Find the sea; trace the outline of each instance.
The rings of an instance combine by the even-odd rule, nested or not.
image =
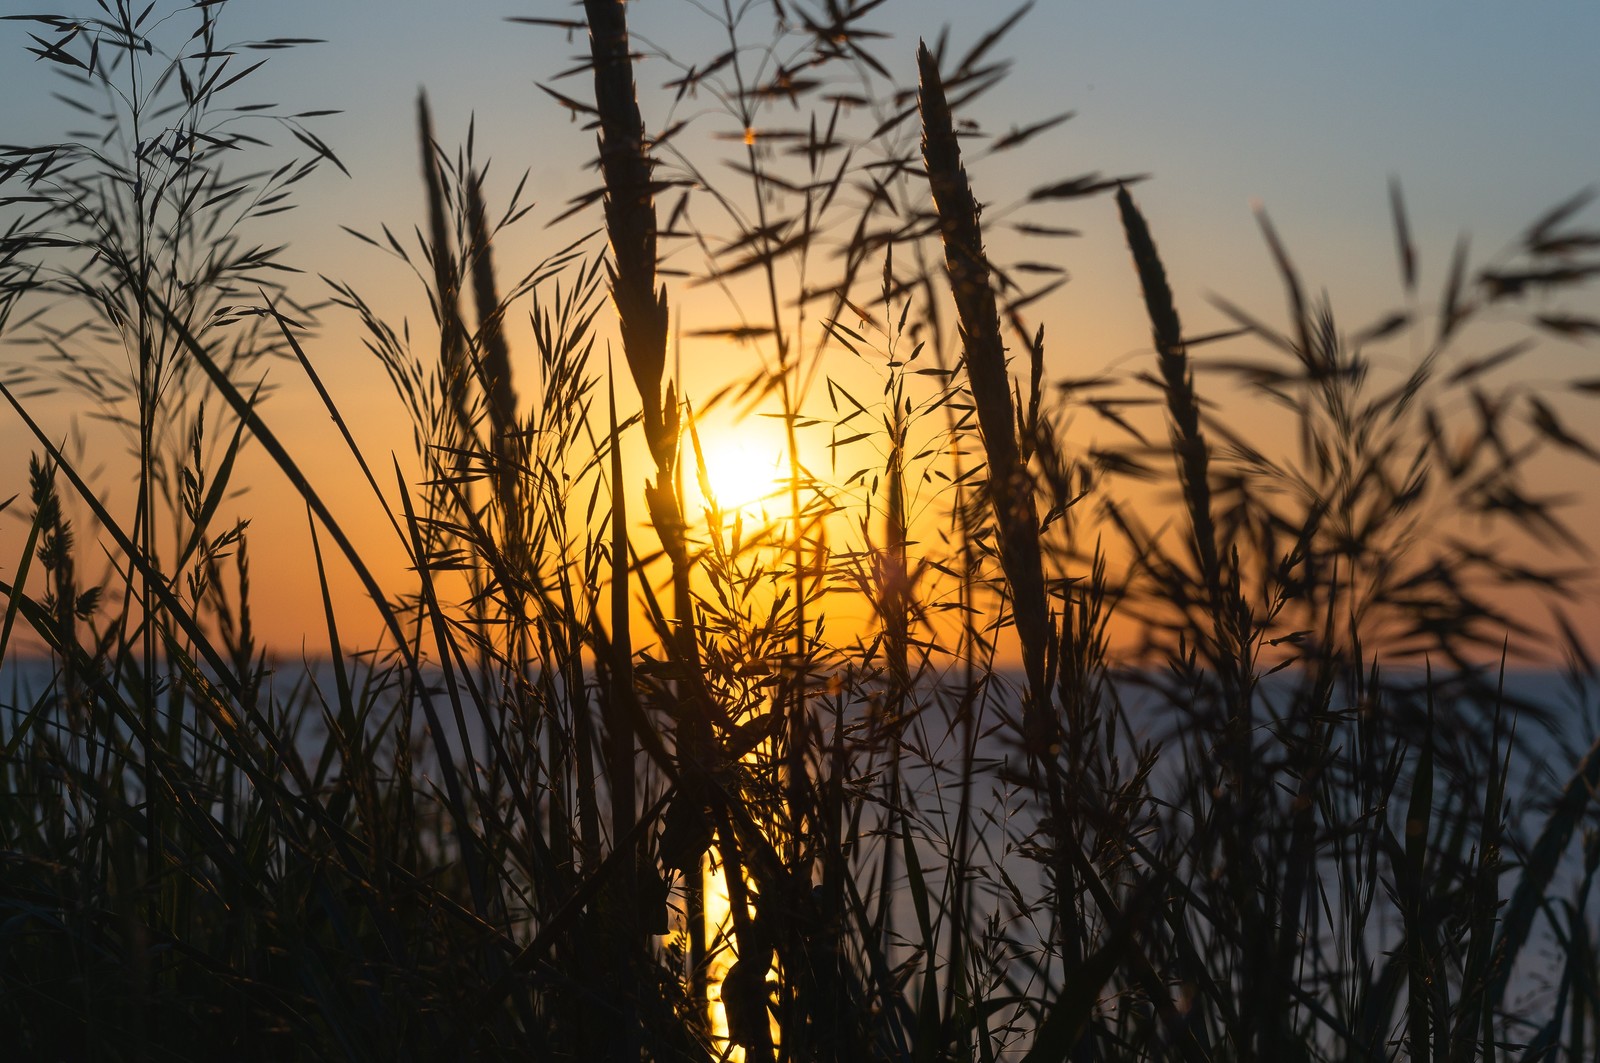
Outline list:
[[[992,674],[968,724],[957,721],[954,703],[934,688],[913,692],[897,733],[905,751],[898,780],[902,811],[913,825],[915,859],[936,902],[943,884],[955,805],[964,785],[970,785],[974,808],[980,811],[982,867],[968,869],[976,885],[974,916],[1012,946],[1048,932],[1018,899],[1043,895],[1046,871],[1029,853],[1040,825],[1038,794],[1027,783],[1027,762],[1017,737],[1023,683],[1016,671]],[[1420,671],[1387,673],[1390,696],[1368,704],[1370,711],[1410,713],[1415,734],[1433,736],[1441,786],[1478,780],[1494,758],[1505,755],[1509,778],[1502,897],[1514,888],[1521,862],[1559,795],[1574,782],[1586,757],[1600,756],[1600,682],[1556,670],[1524,668],[1480,673],[1472,685]],[[1157,750],[1150,784],[1159,795],[1182,775],[1181,748],[1193,757],[1207,752],[1184,744],[1184,725],[1191,722],[1192,702],[1170,674],[1130,670],[1111,677],[1105,693],[1125,706],[1119,726],[1099,735],[1127,772],[1142,751]],[[293,743],[309,765],[327,757],[331,739],[321,706],[337,705],[335,669],[326,661],[276,665],[266,689],[271,697],[300,707]],[[64,722],[35,711],[58,678],[49,660],[23,659],[0,664],[0,750],[10,750],[22,726],[61,728]],[[1509,1000],[1529,1015],[1546,1014],[1560,978],[1560,948],[1548,920],[1541,920],[1514,973]],[[899,958],[914,959],[920,946],[919,913],[909,882],[905,847],[885,838],[878,858],[894,861],[895,901],[888,929]],[[1584,836],[1600,831],[1600,800],[1592,795],[1585,818],[1567,841],[1548,897],[1574,900],[1584,881]],[[442,689],[434,691],[454,758],[486,759],[483,730],[469,722],[463,742]],[[1281,673],[1262,682],[1256,727],[1269,730],[1288,703],[1297,678]],[[415,713],[412,769],[420,777],[437,775],[437,745],[422,738],[423,714]],[[1326,707],[1332,713],[1357,709],[1362,693],[1346,683],[1335,688]],[[1398,945],[1398,926],[1368,926],[1369,946],[1379,955]],[[885,786],[888,766],[881,759],[861,766],[868,777],[854,781],[867,788]],[[841,717],[859,732],[872,727],[871,706],[860,702]],[[962,748],[967,735],[975,742],[969,757]],[[830,695],[818,692],[818,705],[825,709]],[[381,705],[368,718],[385,718]]]

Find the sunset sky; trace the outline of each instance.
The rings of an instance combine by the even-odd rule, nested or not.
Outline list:
[[[1205,297],[1219,293],[1271,321],[1282,321],[1282,293],[1251,210],[1264,205],[1313,290],[1325,289],[1352,329],[1390,309],[1401,293],[1387,195],[1391,176],[1403,184],[1420,258],[1422,299],[1435,301],[1458,233],[1470,232],[1476,265],[1504,251],[1533,217],[1600,179],[1600,5],[1579,0],[1516,5],[1434,0],[1394,4],[1041,0],[995,51],[1016,63],[1010,78],[969,111],[993,135],[1072,109],[1077,117],[1015,152],[972,166],[979,197],[1001,208],[1039,185],[1089,172],[1152,175],[1138,189],[1192,334],[1227,325]],[[582,18],[574,4],[400,0],[235,0],[222,11],[222,38],[315,37],[326,42],[277,53],[231,99],[343,112],[314,125],[350,169],[349,179],[326,166],[265,238],[290,242],[287,260],[307,270],[296,291],[305,300],[324,296],[318,273],[352,283],[395,322],[428,318],[420,287],[402,267],[341,229],[410,231],[424,216],[413,121],[417,90],[430,93],[439,140],[458,144],[475,114],[477,157],[492,158],[491,200],[506,197],[524,169],[536,211],[514,231],[527,244],[496,247],[502,263],[524,265],[600,221],[595,210],[549,234],[543,225],[596,183],[593,137],[535,85],[541,82],[581,101],[593,98],[587,74],[552,81],[586,50],[582,37],[506,21],[508,17]],[[1148,350],[1149,331],[1110,198],[1048,204],[1029,219],[1083,230],[1081,239],[991,247],[997,258],[1051,260],[1069,269],[1073,281],[1033,311],[1046,324],[1050,375],[1087,375]],[[303,510],[256,453],[241,511],[255,515],[258,622],[282,651],[320,653],[320,623]],[[408,457],[411,440],[389,386],[347,317],[331,310],[307,348],[379,469],[391,450]],[[401,557],[295,366],[277,365],[268,416],[343,514],[382,540],[373,553],[395,567]],[[659,49],[703,61],[726,45],[708,2],[634,0],[628,14],[646,60],[638,72],[646,126],[658,128],[671,102],[659,87],[678,72],[651,54]],[[58,140],[81,120],[50,97],[60,78],[26,54],[26,25],[0,22],[0,143]],[[949,28],[952,51],[960,53],[1010,9],[946,0],[888,0],[865,23],[893,35],[872,48],[903,85],[913,82],[915,43]],[[1541,380],[1595,374],[1596,347],[1552,337],[1522,371]],[[1,497],[26,492],[26,440],[9,411],[0,416]],[[0,570],[13,572],[25,507],[0,515]],[[707,378],[690,380],[690,397],[709,388],[736,348],[722,347]],[[66,434],[71,412],[49,401],[39,407],[52,432]],[[108,481],[116,479],[115,441],[93,452]],[[1579,428],[1594,423],[1592,407],[1572,404],[1568,417]],[[1574,465],[1553,477],[1592,481],[1592,468]],[[707,305],[704,325],[729,325],[724,309]],[[43,9],[24,0],[2,0],[7,14]],[[708,114],[705,128],[727,131],[728,119]],[[356,619],[348,642],[371,641]],[[59,5],[64,13],[93,11],[83,2]]]

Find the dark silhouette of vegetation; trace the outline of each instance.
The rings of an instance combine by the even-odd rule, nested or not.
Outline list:
[[[524,180],[500,207],[472,148],[447,151],[419,101],[422,225],[362,240],[412,267],[435,330],[392,327],[353,284],[331,281],[331,308],[301,304],[280,248],[250,241],[318,165],[340,165],[307,114],[237,103],[253,59],[300,39],[225,45],[221,3],[144,8],[109,0],[96,17],[16,16],[104,136],[0,151],[0,398],[35,438],[21,552],[4,570],[0,726],[0,1021],[26,1058],[857,1060],[1585,1060],[1600,1050],[1594,915],[1600,746],[1573,757],[1556,787],[1521,778],[1526,756],[1550,757],[1549,707],[1507,685],[1503,661],[1561,642],[1572,690],[1593,727],[1594,668],[1562,607],[1587,558],[1559,503],[1529,485],[1550,457],[1597,457],[1562,417],[1563,396],[1504,373],[1545,335],[1589,336],[1580,286],[1600,272],[1584,194],[1539,217],[1506,259],[1475,266],[1461,244],[1435,309],[1423,300],[1403,196],[1391,191],[1404,307],[1352,333],[1308,289],[1265,214],[1259,220],[1289,308],[1282,327],[1221,301],[1236,329],[1189,335],[1131,176],[1074,175],[1037,186],[1016,231],[1038,241],[1066,231],[1043,211],[1117,211],[1151,323],[1152,351],[1127,371],[1053,377],[1036,313],[1063,277],[1034,261],[1008,267],[982,227],[983,165],[1061,124],[1062,115],[985,136],[977,111],[1009,66],[995,51],[1024,8],[958,55],[946,40],[915,50],[916,84],[894,80],[913,50],[874,27],[882,0],[718,9],[713,55],[673,58],[640,41],[623,0],[584,0],[582,17],[513,20],[586,35],[594,101],[544,87],[596,131],[596,187],[566,207],[599,227],[519,272],[502,235],[530,215]],[[248,525],[218,526],[241,449],[254,442],[307,504],[327,662],[297,675],[256,641]],[[259,382],[269,359],[313,386],[408,558],[404,587],[384,583],[278,434]],[[349,315],[413,424],[413,464],[372,462],[318,374],[306,327],[317,312]],[[782,427],[784,474],[760,505],[716,497],[700,430],[717,411]],[[32,404],[53,389],[94,405],[131,444],[133,503],[109,502]],[[752,371],[690,395],[675,363],[683,339],[750,345]],[[328,569],[355,571],[384,625],[382,645],[348,653]],[[640,105],[640,53],[702,107],[691,121]],[[673,320],[695,288],[728,296],[734,324]],[[1271,403],[1287,432],[1257,438],[1230,411]],[[1485,350],[1473,330],[1481,319],[1525,325],[1523,338]],[[1550,607],[1545,630],[1512,609],[1510,592]],[[1139,638],[1113,652],[1114,619]],[[644,469],[623,459],[642,435]]]

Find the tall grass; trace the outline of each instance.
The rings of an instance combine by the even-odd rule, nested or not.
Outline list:
[[[1435,308],[1423,302],[1403,196],[1391,190],[1403,309],[1353,333],[1314,300],[1265,214],[1260,225],[1288,305],[1283,328],[1225,302],[1236,329],[1191,336],[1130,177],[1085,174],[1038,185],[1023,209],[1117,212],[1151,324],[1152,350],[1127,373],[1077,366],[1055,381],[1036,314],[1061,277],[1000,262],[978,206],[987,163],[1064,121],[1050,117],[985,140],[974,117],[1008,65],[993,55],[1020,11],[958,55],[944,42],[916,49],[914,86],[892,75],[913,53],[872,26],[876,3],[700,12],[718,39],[710,56],[671,57],[641,41],[621,0],[585,0],[583,20],[519,19],[588,35],[593,102],[548,89],[597,131],[598,185],[565,209],[598,228],[523,265],[526,175],[506,198],[472,146],[451,151],[419,101],[420,226],[360,238],[409,267],[432,329],[387,323],[355,284],[332,282],[330,312],[352,321],[413,427],[414,454],[376,461],[323,382],[298,288],[272,286],[284,253],[249,236],[331,152],[296,116],[234,103],[247,72],[217,34],[225,3],[153,16],[116,2],[97,21],[33,16],[35,53],[60,66],[105,130],[95,141],[6,150],[0,332],[11,360],[0,394],[35,437],[18,558],[5,572],[0,1020],[35,1058],[1166,1059],[1591,1059],[1600,1044],[1592,911],[1600,751],[1529,782],[1524,765],[1549,753],[1550,709],[1508,686],[1503,662],[1561,636],[1576,697],[1593,702],[1593,667],[1564,607],[1583,541],[1529,484],[1555,455],[1594,456],[1556,394],[1502,373],[1545,334],[1593,332],[1576,287],[1599,270],[1581,196],[1538,218],[1507,257],[1475,268],[1461,245]],[[216,525],[244,446],[259,445],[307,506],[324,661],[301,676],[257,640],[249,527]],[[276,426],[260,377],[268,361],[312,385],[408,562],[386,581]],[[704,433],[718,416],[781,426],[783,476],[764,500],[718,499]],[[126,436],[133,494],[106,493],[27,393],[44,387],[98,403]],[[353,570],[384,624],[381,643],[350,654],[333,569]],[[699,396],[681,361],[741,343],[752,367]],[[697,112],[647,114],[641,54]],[[1292,429],[1287,447],[1241,430],[1237,412],[1268,402]],[[241,123],[278,122],[310,156],[289,162]],[[1544,629],[1502,604],[1508,590],[1551,607]],[[1474,328],[1511,320],[1526,337],[1485,350]],[[1062,228],[1029,213],[1020,231],[1043,240]],[[261,159],[235,179],[223,149]]]

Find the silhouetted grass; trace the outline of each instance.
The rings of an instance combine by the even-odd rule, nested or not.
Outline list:
[[[0,150],[8,222],[0,249],[0,328],[10,359],[0,394],[37,441],[0,639],[10,691],[0,732],[0,1019],[28,1058],[1137,1059],[1592,1059],[1600,1038],[1593,913],[1600,750],[1531,783],[1523,766],[1549,754],[1548,706],[1519,697],[1492,662],[1562,641],[1578,697],[1593,700],[1593,669],[1566,609],[1587,558],[1559,503],[1528,486],[1552,455],[1595,458],[1556,393],[1502,373],[1546,335],[1596,331],[1568,293],[1599,271],[1582,195],[1537,219],[1507,258],[1475,268],[1460,244],[1435,310],[1418,296],[1419,258],[1398,184],[1390,191],[1404,307],[1353,333],[1313,299],[1264,213],[1261,231],[1284,284],[1285,327],[1223,302],[1237,329],[1189,336],[1131,177],[1088,173],[1038,185],[1014,231],[1037,240],[1067,231],[1041,210],[1106,211],[1113,192],[1151,324],[1152,352],[1127,372],[1047,365],[1038,301],[1062,280],[1046,265],[997,262],[978,207],[985,164],[1071,117],[1027,121],[988,141],[968,117],[1008,67],[994,52],[1021,10],[965,51],[920,47],[913,87],[890,74],[911,52],[873,29],[876,4],[798,6],[763,30],[743,8],[711,15],[712,55],[662,57],[630,33],[621,0],[586,0],[583,20],[519,19],[588,33],[594,104],[547,89],[597,130],[599,183],[563,213],[599,209],[598,230],[517,269],[504,232],[529,214],[523,179],[502,208],[472,147],[447,152],[419,103],[421,226],[359,238],[410,266],[433,330],[389,325],[351,283],[330,283],[414,427],[410,460],[372,461],[319,375],[307,308],[273,283],[284,254],[248,236],[331,151],[296,117],[236,104],[244,51],[219,44],[216,3],[150,17],[118,1],[95,21],[33,16],[35,54],[62,67],[78,97],[113,100],[97,141]],[[257,641],[249,527],[217,525],[241,449],[253,439],[306,504],[320,594],[304,611],[327,656],[302,676]],[[387,583],[279,436],[257,380],[268,357],[305,376],[336,424],[409,567]],[[758,505],[715,497],[701,430],[717,415],[781,424],[786,475]],[[88,462],[37,419],[29,389],[61,390],[103,409],[136,458],[132,500],[100,494]],[[711,395],[687,395],[672,335],[753,352]],[[329,568],[354,570],[384,624],[382,643],[351,654]],[[641,49],[701,111],[645,116],[636,89]],[[306,161],[270,162],[272,140],[239,131],[240,117],[286,127]],[[696,287],[726,296],[728,317],[668,323]],[[1267,402],[1288,429],[1286,446],[1242,427]],[[1484,349],[1474,327],[1524,323],[1525,338]],[[1509,591],[1551,606],[1548,631],[1511,609]],[[632,433],[643,435],[647,469],[623,460]]]

